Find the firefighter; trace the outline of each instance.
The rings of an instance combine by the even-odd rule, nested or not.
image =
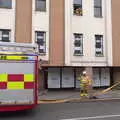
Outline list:
[[[91,85],[91,81],[87,75],[87,72],[85,71],[83,71],[82,76],[79,77],[80,83],[80,96],[83,97],[84,96],[88,98],[89,97],[88,93],[89,95],[88,91],[89,93],[89,89]]]

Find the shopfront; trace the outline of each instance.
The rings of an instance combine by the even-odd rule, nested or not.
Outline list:
[[[78,68],[67,67],[63,68],[48,68],[48,75],[47,84],[48,88],[56,88],[60,89],[65,88],[80,88],[80,84],[78,78],[84,69],[85,68]],[[93,87],[105,87],[110,86],[110,69],[108,68],[92,68],[93,74],[92,81],[93,79]]]

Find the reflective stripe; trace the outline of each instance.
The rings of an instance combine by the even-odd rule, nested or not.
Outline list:
[[[24,56],[6,56],[6,59],[9,60],[22,60],[20,59]]]
[[[24,74],[8,74],[8,82],[24,82]]]
[[[1,57],[0,55],[0,60],[35,60],[35,57],[31,56],[16,56],[6,55],[2,55]]]
[[[33,82],[34,80],[34,75],[32,74],[25,74],[24,77],[24,82]]]
[[[34,87],[34,82],[25,82],[24,85],[24,89],[33,89]]]
[[[0,74],[0,82],[7,82],[8,78],[7,80],[8,75],[6,74]]]
[[[24,82],[8,82],[7,85],[7,89],[13,90],[14,88],[14,90],[19,89],[24,89]]]
[[[7,89],[7,82],[0,82],[0,89]]]

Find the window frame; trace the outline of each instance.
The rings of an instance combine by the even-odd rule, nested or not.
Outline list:
[[[102,18],[103,17],[103,13],[102,8],[103,10],[102,1],[103,0],[100,0],[100,5],[95,5],[95,0],[94,0],[94,17],[98,18]],[[100,9],[100,15],[96,15],[95,13],[97,13],[95,11],[97,10],[95,9]]]
[[[38,46],[39,55],[43,56],[46,55],[46,32],[44,31],[35,31],[35,42]],[[37,41],[37,33],[43,33],[44,35],[44,41],[43,39],[44,43],[44,46],[45,48],[43,53],[42,53],[39,51],[40,45]]]
[[[0,29],[1,34],[1,38],[0,42],[11,42],[11,30],[9,29]],[[3,32],[5,31],[9,32],[9,36],[8,34],[9,37],[9,40],[3,40]]]
[[[104,57],[104,48],[103,37],[104,39],[103,35],[96,34],[95,37],[95,56],[98,57]],[[96,43],[97,43],[96,40],[97,40],[96,37],[100,37],[101,39],[100,38],[101,47],[102,51],[101,49],[101,54],[96,54],[96,48],[97,50]]]
[[[81,0],[81,4],[74,4],[74,0],[73,0],[73,15],[75,15],[75,16],[83,16],[83,1]],[[78,8],[75,11],[75,5],[77,6],[78,5]],[[77,10],[78,9],[78,11]],[[75,12],[76,11],[76,12]],[[78,12],[78,13],[77,12]]]
[[[46,4],[46,0],[45,1],[45,9],[43,10],[42,11],[40,7],[38,10],[37,5],[37,1],[44,1],[42,0],[35,0],[35,11],[38,12],[46,12],[47,10]]]
[[[12,2],[14,1],[10,0],[11,4],[11,6],[9,7],[4,5],[3,8],[0,4],[0,9],[12,9]],[[4,1],[6,0],[2,0]]]
[[[83,49],[83,34],[79,33],[73,33],[73,38],[74,36],[73,40],[74,38],[73,43],[73,55],[76,56],[84,56]],[[78,35],[82,37],[80,40],[76,40],[78,41],[80,41],[80,44],[82,44],[76,47],[81,49],[79,49],[81,52],[81,54],[75,54],[75,49],[76,51],[75,47],[76,49],[75,43],[76,39],[75,41],[76,38],[75,37],[75,35]],[[77,50],[78,50],[78,49],[77,48]]]

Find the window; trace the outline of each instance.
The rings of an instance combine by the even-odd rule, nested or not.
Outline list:
[[[97,17],[102,17],[102,0],[94,0],[94,16]]]
[[[5,42],[10,42],[10,30],[0,30],[0,41]]]
[[[74,0],[73,6],[74,14],[75,15],[83,16],[82,15],[82,0]]]
[[[75,33],[74,36],[74,55],[76,56],[83,55],[83,36],[84,35]]]
[[[12,7],[12,0],[0,0],[0,8],[6,8],[11,9]]]
[[[44,32],[37,31],[35,32],[36,34],[36,42],[38,45],[39,52],[42,56],[43,53],[43,56],[46,52],[46,43],[45,45],[46,39],[45,41],[46,37],[46,33]]]
[[[46,11],[46,0],[36,0],[36,11]]]
[[[103,35],[95,35],[95,52],[96,56],[103,56]]]

